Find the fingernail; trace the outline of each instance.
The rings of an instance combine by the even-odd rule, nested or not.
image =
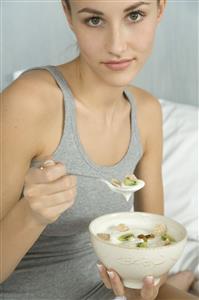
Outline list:
[[[55,165],[55,162],[52,160],[46,160],[43,164],[44,167],[49,166]]]
[[[147,276],[146,279],[149,284],[153,284],[154,283],[154,279],[153,276]]]
[[[103,270],[103,266],[101,264],[97,264],[97,267],[100,272],[104,271]]]
[[[114,272],[110,271],[107,271],[108,274],[111,280],[112,279],[114,278]]]

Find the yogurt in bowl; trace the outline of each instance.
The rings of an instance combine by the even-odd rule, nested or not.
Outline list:
[[[134,288],[138,289],[142,287],[144,277],[152,275],[155,279],[155,283],[158,283],[160,276],[168,272],[173,266],[179,258],[182,253],[186,243],[187,237],[186,229],[179,223],[171,219],[161,215],[137,212],[124,212],[105,215],[97,218],[90,223],[89,228],[91,240],[94,250],[100,261],[108,268],[115,270],[121,277],[125,286],[130,288]]]

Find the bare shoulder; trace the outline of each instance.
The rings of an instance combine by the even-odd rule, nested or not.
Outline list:
[[[1,100],[2,129],[2,147],[3,159],[0,166],[4,177],[4,182],[1,183],[2,194],[7,196],[3,198],[3,203],[5,202],[4,208],[1,214],[2,218],[16,202],[20,197],[23,187],[25,176],[28,171],[32,159],[38,157],[44,153],[44,149],[49,143],[49,135],[51,140],[55,140],[55,134],[56,121],[57,110],[61,111],[62,105],[58,103],[61,96],[60,91],[48,74],[44,71],[36,71],[27,72],[23,75],[2,92]],[[60,117],[60,113],[57,118]]]
[[[160,103],[156,97],[149,92],[141,88],[134,86],[128,86],[128,90],[133,94],[136,104],[138,110],[140,110],[144,113],[150,114],[157,113],[161,113],[161,107]]]
[[[53,96],[57,96],[59,94],[59,90],[54,80],[50,74],[47,70],[35,69],[37,70],[31,70],[24,73],[8,87],[5,91],[7,95],[12,95],[12,102],[16,98],[18,102],[22,101],[24,106],[28,100],[28,105],[32,104],[32,107],[38,108],[38,112],[44,106],[46,110],[51,109],[51,105],[56,104],[53,100]],[[48,101],[48,105],[46,105],[46,101]],[[15,94],[17,97],[14,97]]]
[[[42,141],[45,141],[45,134],[47,130],[47,125],[53,121],[53,117],[60,108],[62,97],[62,92],[58,89],[54,80],[47,70],[32,70],[23,74],[8,87],[2,93],[4,115],[10,122],[10,131],[19,135],[23,132],[23,134],[29,141],[33,133],[38,136],[34,143],[34,152],[40,152],[42,148]],[[54,100],[60,100],[60,103],[59,102]],[[39,153],[35,153],[36,156]]]
[[[160,140],[162,139],[162,112],[160,103],[157,98],[147,91],[135,86],[128,86],[129,93],[130,91],[134,97],[136,103],[137,117],[137,122],[140,133],[143,149],[146,150],[146,145],[148,145],[150,141],[153,141],[153,136]]]
[[[143,124],[141,125],[147,124],[152,126],[156,126],[158,123],[161,127],[162,117],[162,112],[160,103],[157,98],[147,91],[135,86],[129,86],[128,89],[132,94],[134,97],[136,104],[137,114],[138,120],[143,122]]]

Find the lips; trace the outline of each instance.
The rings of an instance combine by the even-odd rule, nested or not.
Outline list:
[[[134,59],[126,59],[122,60],[116,61],[115,60],[104,62],[106,64],[120,64],[132,61]]]
[[[111,60],[113,61],[104,62],[104,65],[108,68],[114,71],[121,71],[129,67],[131,63],[134,59],[126,59],[118,61],[113,60],[115,61]]]

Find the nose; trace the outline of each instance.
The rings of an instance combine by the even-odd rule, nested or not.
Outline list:
[[[106,48],[109,54],[119,57],[121,57],[124,52],[125,54],[127,47],[127,43],[124,30],[123,30],[121,26],[117,26],[117,27],[112,28],[107,35]]]

